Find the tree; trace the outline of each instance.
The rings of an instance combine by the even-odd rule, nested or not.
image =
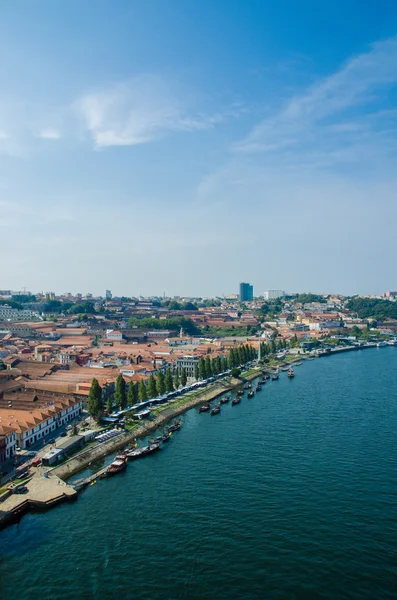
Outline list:
[[[181,374],[181,384],[184,388],[186,386],[187,382],[187,375],[186,368],[183,368]]]
[[[74,421],[72,425],[71,436],[74,436],[78,434],[78,430],[77,423]]]
[[[147,389],[144,380],[142,380],[139,382],[138,393],[138,397],[140,402],[145,402],[148,398]]]
[[[166,390],[164,379],[164,376],[162,371],[159,371],[157,379],[157,391],[160,396],[164,395]]]
[[[221,372],[226,372],[228,369],[228,361],[227,357],[221,357]]]
[[[149,398],[154,398],[157,396],[157,392],[156,381],[152,373],[149,378],[147,390]]]
[[[173,380],[175,389],[178,389],[180,385],[180,381],[178,369],[176,369],[174,373],[174,377]]]
[[[272,339],[270,345],[270,349],[272,354],[275,354],[276,352],[276,347],[274,339]]]
[[[165,387],[167,392],[172,392],[174,391],[174,387],[172,377],[171,370],[169,369],[167,369],[164,382],[165,383]]]
[[[113,411],[113,405],[110,395],[107,400],[106,411],[107,409],[107,415],[109,416]]]
[[[203,380],[206,379],[206,368],[205,361],[203,357],[200,357],[199,362],[198,368],[199,370],[199,379]]]
[[[212,367],[211,360],[209,355],[207,355],[205,361],[205,366],[206,376],[207,378],[212,376]]]
[[[120,372],[116,380],[114,398],[116,403],[121,409],[125,408],[127,404],[126,399],[127,401],[126,394],[126,385],[123,377]]]
[[[196,380],[197,382],[200,378],[199,364],[198,366],[198,364],[195,364],[194,371],[194,377]]]
[[[128,388],[127,401],[128,406],[132,406],[137,403],[138,399],[138,391],[137,386],[135,383],[131,381]]]
[[[99,423],[102,420],[103,412],[102,389],[97,380],[98,379],[93,378],[88,398],[87,408],[90,415]]]

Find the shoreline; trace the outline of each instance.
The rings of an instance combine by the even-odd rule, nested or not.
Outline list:
[[[348,351],[377,348],[377,346],[368,344],[359,347],[355,346],[335,349],[319,355],[298,355],[286,362],[282,361],[278,366],[263,365],[254,372],[250,372],[247,376],[241,375],[241,379],[232,379],[212,384],[209,389],[204,390],[190,399],[186,398],[186,403],[176,407],[169,406],[151,421],[132,431],[123,433],[113,439],[91,448],[87,448],[80,453],[48,471],[45,478],[37,470],[28,483],[29,495],[16,498],[14,494],[0,503],[0,530],[20,520],[26,512],[47,510],[60,503],[77,499],[78,493],[84,487],[75,488],[72,483],[66,483],[70,478],[91,465],[122,448],[135,439],[142,438],[191,409],[213,400],[229,391],[239,388],[246,382],[254,380],[266,373],[273,373],[277,370],[284,370],[288,367],[298,363]],[[37,499],[43,493],[45,497]],[[99,465],[97,472],[102,469]],[[31,493],[31,486],[35,491]]]

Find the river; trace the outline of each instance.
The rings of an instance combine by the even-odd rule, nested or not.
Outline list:
[[[397,598],[397,349],[390,347],[346,353],[311,361],[295,369],[296,377],[290,381],[283,372],[279,381],[267,383],[252,399],[244,398],[239,406],[224,405],[220,415],[199,414],[196,408],[183,415],[183,427],[159,453],[129,465],[126,472],[87,488],[73,505],[62,505],[46,513],[25,515],[20,523],[0,532],[0,598],[21,600],[130,599],[289,599],[294,600],[393,599]]]

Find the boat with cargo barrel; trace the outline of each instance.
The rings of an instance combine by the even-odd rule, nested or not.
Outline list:
[[[132,460],[133,460],[144,457],[157,451],[161,449],[161,444],[159,443],[154,443],[141,448],[138,448],[130,452],[128,452],[128,458]]]
[[[113,461],[105,472],[107,476],[110,476],[121,472],[125,470],[127,465],[127,458],[121,455],[117,456],[115,460]]]
[[[252,398],[254,396],[255,392],[256,391],[252,390],[248,393],[248,398]]]

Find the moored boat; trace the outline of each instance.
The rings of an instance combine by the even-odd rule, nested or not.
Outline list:
[[[148,446],[134,450],[133,451],[128,453],[128,457],[133,460],[136,459],[146,456],[157,451],[161,449],[161,444],[157,443],[152,443],[154,444],[149,444]]]
[[[225,404],[229,402],[230,400],[230,396],[228,396],[221,398],[220,401],[221,404]]]
[[[237,393],[238,396],[242,396],[244,395],[244,391],[242,390],[238,390]]]
[[[248,398],[252,398],[254,396],[255,392],[256,391],[252,390],[248,393]]]
[[[259,383],[256,388],[257,393],[259,391],[261,391],[262,387]]]
[[[279,379],[279,375],[277,374],[275,375],[273,375],[271,379],[274,381],[278,380]]]
[[[199,412],[206,412],[210,410],[210,405],[208,404],[204,404],[206,405],[201,406],[199,410]]]
[[[182,421],[178,421],[178,422],[172,425],[168,428],[168,433],[176,431],[180,429],[182,424]]]
[[[241,398],[240,396],[236,396],[232,401],[231,403],[233,407],[233,405],[236,405],[241,402]]]
[[[120,456],[118,456],[110,465],[106,471],[107,476],[108,475],[112,475],[121,472],[126,469],[127,463],[126,459]]]
[[[292,378],[295,376],[294,369],[293,371],[292,366],[288,371],[288,378]]]
[[[220,410],[220,406],[215,406],[211,411],[211,416],[215,415],[220,413],[221,409]]]

